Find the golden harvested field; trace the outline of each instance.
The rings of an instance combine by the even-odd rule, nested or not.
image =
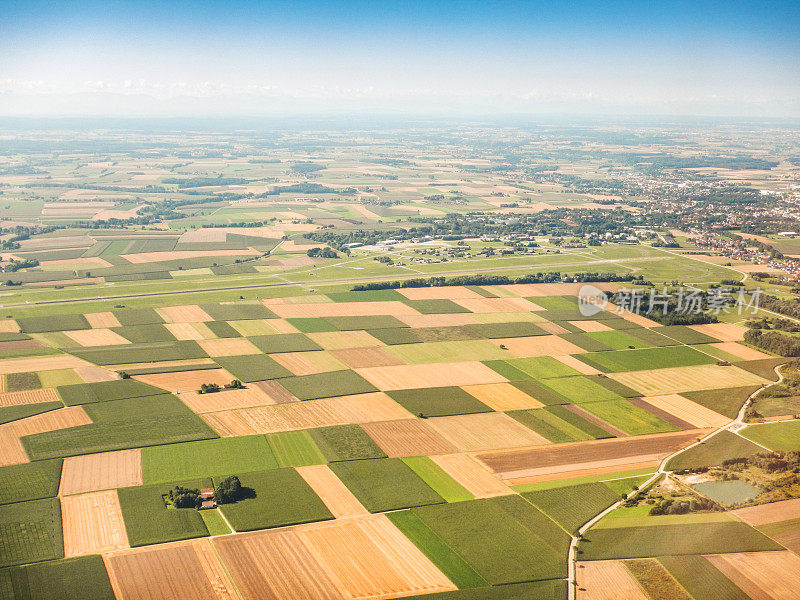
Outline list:
[[[238,596],[225,571],[222,567],[208,539],[198,539],[116,552],[103,556],[117,600],[237,600]]]
[[[370,515],[367,511],[350,491],[339,479],[327,465],[311,465],[295,468],[298,472],[325,504],[332,514],[337,518],[347,518]]]
[[[709,561],[753,600],[800,600],[800,556],[788,551],[776,551],[774,552],[754,552],[712,555],[706,557]]]
[[[741,387],[768,383],[767,380],[734,366],[702,365],[617,373],[608,373],[609,377],[639,392],[644,396],[656,396],[715,388]]]
[[[112,312],[99,312],[95,313],[89,313],[83,314],[92,328],[103,328],[120,327],[121,324]]]
[[[50,370],[56,370],[92,366],[89,362],[67,354],[37,357],[13,359],[0,361],[0,374],[4,374],[26,372]]]
[[[539,284],[511,284],[496,286],[506,290],[518,296],[525,297],[550,296],[577,296],[584,284],[580,283],[541,283]],[[604,291],[616,292],[621,286],[612,282],[597,282],[592,284],[595,287]]]
[[[470,311],[474,313],[492,313],[509,312],[540,311],[545,309],[523,298],[466,298],[454,299],[453,301]]]
[[[219,411],[221,412],[203,413],[199,416],[221,437],[232,437],[250,435],[258,433],[242,416],[239,411]]]
[[[28,462],[28,458],[20,440],[23,436],[90,424],[91,420],[81,406],[59,409],[0,425],[0,466],[23,463]]]
[[[209,369],[193,371],[183,371],[167,373],[158,373],[134,376],[133,378],[143,382],[166,390],[172,393],[176,393],[199,390],[202,384],[208,384],[215,383],[220,386],[230,383],[234,378],[230,373],[221,368],[219,369]]]
[[[410,300],[449,299],[449,300],[462,299],[479,299],[483,297],[480,294],[472,290],[462,286],[447,286],[445,287],[430,287],[408,288],[401,288],[396,290],[401,294]]]
[[[462,389],[480,401],[496,411],[502,412],[507,411],[543,407],[542,403],[523,392],[509,383],[496,383],[494,384],[485,384],[466,386],[462,386]]]
[[[168,367],[182,367],[192,365],[209,365],[215,363],[209,358],[199,358],[195,359],[184,359],[171,361],[155,362],[127,363],[105,366],[105,368],[115,370],[122,370],[145,369],[157,367],[159,368]]]
[[[82,346],[86,347],[97,346],[105,346],[130,344],[131,342],[125,338],[109,329],[97,328],[99,329],[93,329],[69,331],[63,331],[64,334]]]
[[[424,421],[417,419],[408,419],[386,422],[365,423],[360,425],[382,450],[390,457],[418,456],[448,453],[456,451],[455,447],[431,429]]]
[[[467,454],[447,454],[449,455],[432,456],[432,460],[461,485],[477,498],[485,498],[511,494],[512,490],[496,476],[489,472],[486,467]]]
[[[496,372],[480,362],[476,361],[466,361],[453,363],[440,363],[362,368],[355,371],[379,389],[386,391],[424,388],[482,384],[487,383],[500,383],[508,381]]]
[[[264,390],[252,384],[248,384],[246,388],[226,390],[217,393],[203,394],[193,391],[180,393],[179,397],[190,409],[197,413],[204,413],[271,405],[276,403]]]
[[[124,450],[64,458],[59,491],[60,496],[140,485],[143,483],[140,449]]]
[[[259,349],[254,346],[250,341],[244,338],[221,338],[217,339],[207,339],[198,341],[198,343],[208,355],[212,357],[229,356],[238,356],[245,355],[260,354]]]
[[[569,333],[569,330],[556,323],[548,322],[537,323],[539,327],[548,333],[554,335],[558,335],[562,334]]]
[[[585,375],[593,375],[602,372],[571,355],[554,355],[553,358],[566,365]]]
[[[367,347],[365,348],[350,348],[330,351],[334,356],[348,367],[353,369],[358,368],[388,366],[403,364],[402,360],[382,347]]]
[[[0,407],[7,407],[28,404],[51,402],[56,402],[61,401],[54,387],[41,389],[29,390],[14,392],[0,393]]]
[[[656,459],[643,457],[665,457],[673,452],[694,442],[706,434],[709,430],[688,430],[661,434],[656,434],[568,443],[517,450],[505,450],[481,453],[475,456],[494,472],[510,476],[520,476],[516,474],[525,470],[525,475],[535,475],[570,471],[593,468],[590,463],[599,463],[608,461],[612,464],[623,464],[649,462]],[[600,468],[608,465],[596,464]]]
[[[0,332],[7,333],[16,333],[20,331],[18,324],[14,320],[10,319],[0,319]]]
[[[129,545],[116,489],[85,494],[67,496],[61,499],[61,506],[65,557],[93,554],[122,549],[129,547]]]
[[[462,451],[479,451],[503,448],[525,447],[550,444],[549,440],[525,427],[515,420],[504,413],[478,413],[480,414],[461,415],[430,418],[426,420],[430,426],[442,436]]]
[[[384,344],[366,331],[360,330],[355,331],[339,331],[310,333],[306,335],[319,346],[326,350],[338,350],[354,348],[363,348],[383,346]]]
[[[736,342],[718,342],[710,345],[730,354],[732,354],[743,360],[757,360],[761,359],[772,358],[772,356],[757,350]]]
[[[166,323],[164,325],[177,340],[192,340],[196,341],[214,339],[217,337],[208,327],[204,322],[197,322],[193,323]]]
[[[272,380],[268,381],[257,382],[248,385],[258,388],[269,396],[273,401],[273,403],[281,404],[289,402],[299,402],[299,399],[290,392],[277,381]]]
[[[710,324],[692,325],[688,327],[696,331],[715,338],[723,342],[735,342],[744,340],[744,334],[747,330],[743,327],[728,323],[708,323]]]
[[[241,250],[227,250],[223,249],[217,250],[180,251],[158,252],[152,252],[125,254],[120,255],[130,263],[134,264],[138,264],[167,261],[183,260],[194,258],[224,256],[254,256],[261,253],[257,250],[249,248]]]
[[[495,339],[491,340],[495,344],[504,346],[514,357],[522,358],[542,356],[573,354],[583,353],[585,350],[555,335],[544,335],[538,336],[506,338]]]
[[[576,576],[578,587],[577,600],[650,600],[650,598],[644,591],[630,572],[621,561],[607,560],[605,561],[591,561],[581,562],[576,565]]]
[[[479,322],[476,318],[476,316],[465,313],[449,313],[447,314],[396,315],[398,319],[413,328],[462,326],[465,325],[475,324]]]
[[[358,302],[324,303],[269,305],[270,310],[282,318],[305,318],[320,317],[353,316],[388,315],[419,314],[415,309],[399,301],[378,301],[376,302]]]
[[[159,307],[155,310],[169,323],[193,323],[209,321],[213,321],[213,318],[211,317],[197,305],[182,305],[178,306]]]
[[[794,519],[800,519],[800,498],[743,508],[732,511],[735,515],[754,527],[776,522]]]
[[[347,369],[346,365],[340,361],[332,354],[326,351],[309,351],[305,352],[292,352],[275,354],[271,354],[270,357],[295,375],[300,376]]]
[[[570,324],[585,332],[597,332],[610,331],[612,328],[598,321],[569,321]]]
[[[730,423],[731,419],[677,394],[670,394],[670,395],[643,397],[642,400],[654,407],[667,412],[691,424],[697,428],[714,428],[721,427]]]
[[[240,320],[228,321],[229,324],[238,332],[243,336],[270,335],[279,333],[272,323],[276,321],[282,321],[278,319],[274,319],[270,320]]]

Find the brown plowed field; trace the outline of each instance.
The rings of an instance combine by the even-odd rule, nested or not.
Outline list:
[[[179,394],[180,399],[192,410],[197,413],[204,413],[271,405],[276,403],[265,391],[249,383],[246,388],[225,390],[218,393],[202,394],[193,391]]]
[[[364,330],[358,330],[356,331],[338,331],[310,333],[306,335],[325,350],[339,350],[353,348],[365,348],[383,346],[384,344]]]
[[[300,400],[285,388],[277,381],[265,381],[261,382],[257,382],[251,385],[260,389],[268,395],[275,403],[280,404],[290,402],[296,402]]]
[[[432,418],[425,420],[434,430],[462,451],[479,451],[505,448],[526,447],[549,444],[548,440],[522,425],[511,417],[502,413],[478,413],[480,414],[461,415]]]
[[[124,450],[64,458],[59,491],[59,496],[142,485],[141,449]]]
[[[103,556],[117,600],[238,600],[237,594],[215,554],[207,538],[117,552]]]
[[[282,318],[302,318],[348,316],[391,315],[414,314],[420,314],[416,310],[400,301],[378,301],[376,302],[358,302],[324,303],[269,305],[272,311]]]
[[[99,312],[95,313],[89,313],[83,314],[92,328],[103,328],[120,327],[121,323],[112,312]]]
[[[507,338],[493,339],[492,342],[498,345],[503,345],[514,357],[523,358],[543,356],[576,354],[585,352],[583,349],[560,337],[555,335],[538,336]]]
[[[333,515],[337,518],[346,518],[369,515],[369,513],[358,500],[330,469],[327,465],[313,465],[295,468],[313,490],[322,500]]]
[[[706,557],[709,561],[753,600],[800,600],[800,556],[788,551],[754,552],[712,555]]]
[[[667,455],[694,442],[709,430],[689,430],[662,434],[657,434],[552,445],[545,447],[482,453],[476,456],[496,473],[509,473],[529,469],[541,469],[552,468],[554,472],[559,472],[559,466],[611,460],[623,460],[646,455]]]
[[[480,401],[496,411],[500,412],[514,410],[539,408],[545,405],[523,392],[509,383],[497,383],[495,384],[486,384],[467,386],[462,386],[462,389]]]
[[[159,373],[133,376],[133,378],[143,382],[166,390],[172,393],[176,393],[199,390],[202,384],[206,384],[215,383],[220,386],[230,383],[234,378],[232,375],[223,369],[206,369],[204,370],[171,372],[169,373]]]
[[[650,598],[644,591],[630,572],[621,561],[589,561],[577,563],[576,576],[578,588],[577,600],[650,600]]]
[[[386,366],[390,366],[403,364],[402,360],[381,347],[365,347],[363,348],[352,348],[335,350],[331,351],[334,356],[348,367],[352,369],[359,368]]]
[[[800,519],[800,498],[794,499],[738,509],[731,512],[749,524],[755,527],[771,523],[794,519]]]
[[[127,548],[129,545],[116,490],[109,490],[100,492],[68,496],[61,499],[61,504],[65,557],[94,554]]]
[[[355,369],[359,374],[379,389],[386,391],[395,390],[468,385],[506,382],[506,379],[479,361],[466,361],[454,363],[437,363],[413,365],[403,365]]]
[[[431,456],[432,460],[437,464],[454,479],[477,498],[485,498],[512,494],[512,490],[497,477],[491,473],[481,464],[467,454],[447,454],[449,455]]]
[[[7,407],[28,404],[51,402],[58,402],[60,399],[54,388],[39,389],[4,393],[0,394],[0,407]]]
[[[197,305],[182,305],[180,306],[159,307],[155,310],[169,323],[192,323],[210,321],[214,319],[211,317]]]
[[[431,429],[424,421],[416,419],[407,419],[385,422],[365,423],[361,425],[367,433],[389,457],[397,457],[431,455],[448,453],[456,451],[455,447]]]
[[[15,350],[26,350],[46,347],[47,345],[35,339],[29,339],[27,340],[21,340],[0,342],[0,352]]]
[[[556,323],[548,322],[542,322],[537,325],[549,334],[558,335],[562,334],[569,333],[569,330]]]
[[[92,329],[68,331],[62,332],[67,336],[72,339],[83,347],[102,346],[121,345],[130,344],[131,342],[125,338],[109,329]]]

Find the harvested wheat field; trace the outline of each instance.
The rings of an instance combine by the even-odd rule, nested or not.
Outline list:
[[[10,319],[0,319],[0,332],[5,333],[16,333],[20,331],[19,325],[14,320]]]
[[[504,346],[514,357],[521,358],[544,356],[550,356],[554,354],[565,355],[582,353],[586,351],[559,336],[553,335],[507,338],[494,339],[490,341],[499,346]]]
[[[408,315],[397,315],[398,319],[410,327],[415,328],[461,326],[475,324],[479,322],[473,315],[465,313],[448,313],[444,314],[430,314]]]
[[[493,472],[508,475],[516,474],[525,471],[527,475],[535,475],[606,466],[599,463],[612,460],[616,464],[627,464],[637,462],[650,462],[656,459],[643,457],[665,457],[673,452],[694,442],[706,434],[709,430],[689,430],[660,434],[643,435],[625,438],[618,438],[552,445],[544,447],[481,453],[476,457],[490,468]],[[594,465],[584,466],[588,463],[598,463]]]
[[[214,357],[235,356],[260,354],[260,350],[254,346],[251,342],[244,338],[221,338],[217,339],[207,339],[198,341],[198,343],[209,356]]]
[[[298,472],[336,518],[346,518],[369,515],[367,511],[350,491],[339,479],[327,465],[311,465],[295,468]]]
[[[383,343],[365,331],[361,330],[354,331],[340,331],[309,333],[305,334],[320,347],[326,350],[338,350],[354,348],[363,348],[383,346]]]
[[[204,322],[200,322],[186,323],[183,322],[179,323],[167,323],[163,326],[178,340],[192,340],[196,341],[214,339],[217,337],[208,327]]]
[[[389,315],[420,314],[415,309],[399,301],[378,301],[374,302],[358,302],[324,303],[269,305],[269,309],[282,318],[302,318],[323,317]]]
[[[84,316],[91,327],[100,329],[105,328],[120,327],[121,323],[112,312],[98,312],[96,313],[85,313]]]
[[[0,361],[0,374],[66,369],[90,366],[95,366],[88,362],[68,354],[26,358],[6,360]]]
[[[179,306],[158,307],[156,310],[168,323],[193,323],[209,321],[213,321],[213,318],[210,316],[197,305],[183,305]]]
[[[208,369],[192,371],[184,371],[165,373],[158,373],[134,376],[133,378],[143,382],[166,390],[172,393],[176,393],[199,390],[202,384],[209,384],[214,383],[220,386],[230,383],[234,378],[230,373],[221,368],[219,369]]]
[[[248,384],[245,388],[225,390],[218,393],[206,394],[201,394],[195,391],[185,392],[179,394],[180,399],[193,411],[197,413],[204,413],[271,405],[276,403],[264,390],[252,384]]]
[[[249,384],[248,387],[256,387],[269,396],[273,403],[280,404],[291,402],[297,402],[300,400],[290,392],[277,381],[262,381]]]
[[[570,324],[585,332],[597,332],[610,331],[612,328],[606,325],[599,321],[569,321]]]
[[[374,600],[453,590],[455,586],[382,514],[317,523],[283,529],[216,538],[214,544],[228,568],[244,600],[285,600],[289,598],[336,600],[347,598]]]
[[[744,340],[744,334],[747,330],[746,328],[736,325],[728,323],[708,323],[710,324],[692,325],[688,326],[689,328],[717,339],[723,342],[735,342]]]
[[[541,322],[536,324],[538,327],[548,333],[554,335],[559,335],[569,333],[569,330],[556,323],[550,322]]]
[[[0,425],[0,466],[24,463],[29,460],[20,440],[24,436],[91,424],[92,422],[81,406],[76,406],[59,409]]]
[[[129,340],[114,332],[109,329],[97,328],[99,329],[92,329],[69,331],[63,331],[64,334],[79,344],[84,347],[101,346],[122,345],[131,343]]]
[[[506,382],[506,379],[479,361],[466,361],[453,363],[438,363],[364,368],[356,369],[357,373],[366,379],[380,390],[388,391],[404,389],[415,389],[431,387],[441,387]]]
[[[755,349],[736,342],[721,342],[717,343],[712,343],[711,346],[735,356],[743,360],[755,360],[772,358],[772,356]]]
[[[735,515],[754,527],[787,520],[796,519],[800,519],[800,498],[787,500],[743,508],[732,511]]]
[[[238,597],[207,538],[187,541],[116,552],[103,556],[110,579],[117,600],[236,600]]]
[[[397,291],[410,300],[450,299],[448,300],[463,299],[479,299],[483,297],[475,291],[462,286],[444,286],[441,287],[399,288]]]
[[[120,378],[116,372],[102,367],[93,366],[76,368],[75,371],[80,378],[86,383],[92,383],[115,380]]]
[[[406,419],[386,422],[363,423],[361,427],[389,457],[399,457],[441,454],[455,452],[456,448],[431,429],[424,421],[417,419]]]
[[[591,561],[581,562],[576,565],[576,578],[578,587],[577,600],[650,600],[650,596],[647,595],[630,572],[621,561],[607,560],[605,561]]]
[[[593,375],[601,373],[599,370],[587,364],[571,355],[555,355],[553,358],[584,375]]]
[[[487,470],[486,467],[467,454],[450,454],[430,457],[437,464],[456,481],[477,498],[485,498],[512,494],[512,490],[497,477]]]
[[[479,451],[503,448],[525,447],[550,444],[547,439],[522,425],[511,417],[502,413],[480,413],[476,414],[436,417],[425,420],[429,425],[442,436],[462,451]]]
[[[142,485],[141,449],[131,449],[65,458],[63,464],[59,492],[60,496]]]
[[[84,494],[67,496],[61,499],[61,504],[65,557],[93,554],[121,549],[129,547],[126,531],[116,490],[110,490]]]
[[[765,379],[734,366],[702,365],[628,372],[622,373],[609,373],[607,376],[639,392],[644,396],[658,396],[684,392],[718,388],[741,387],[769,383]]]
[[[800,600],[800,556],[788,551],[777,551],[775,552],[753,552],[711,555],[706,557],[709,561],[753,600]]]
[[[177,251],[173,250],[168,252],[152,252],[125,254],[119,255],[132,264],[139,264],[168,261],[172,261],[206,257],[229,256],[254,256],[261,253],[257,250],[250,248],[237,250],[229,249],[188,251],[190,250]]]
[[[295,375],[300,376],[347,369],[346,365],[340,361],[332,354],[326,351],[309,351],[307,352],[291,352],[268,355],[275,361]]]
[[[7,407],[28,404],[51,402],[59,402],[60,399],[55,389],[51,388],[46,388],[42,389],[38,389],[14,392],[0,393],[0,407]]]
[[[462,389],[474,397],[494,410],[499,412],[535,408],[541,408],[543,404],[509,383],[498,383],[494,384],[482,384],[478,385],[462,386]]]
[[[240,411],[219,411],[221,412],[204,413],[199,416],[221,437],[231,437],[251,435],[259,433],[241,416]]]
[[[641,400],[656,408],[667,412],[682,420],[687,422],[697,428],[716,428],[721,427],[730,423],[731,419],[677,394],[670,394],[670,395],[643,397]]]
[[[369,367],[390,366],[403,364],[402,360],[382,347],[366,347],[362,348],[350,348],[330,351],[336,358],[348,367],[352,369]]]
[[[549,296],[574,296],[578,295],[581,289],[586,284],[580,283],[540,283],[538,284],[507,284],[498,286],[518,296],[526,297]],[[615,292],[621,288],[618,284],[611,282],[596,282],[591,285],[601,290]]]
[[[474,313],[494,313],[509,312],[540,311],[545,309],[523,298],[466,298],[454,299],[453,301],[470,311]]]

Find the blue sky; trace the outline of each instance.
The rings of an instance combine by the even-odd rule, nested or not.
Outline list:
[[[800,3],[794,2],[426,2],[341,1],[337,2],[7,2],[0,0],[0,114],[20,113],[265,114],[310,111],[366,112],[521,113],[705,114],[800,117]]]

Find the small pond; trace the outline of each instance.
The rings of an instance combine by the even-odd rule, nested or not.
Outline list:
[[[738,504],[752,499],[758,495],[762,490],[741,480],[728,480],[726,481],[710,481],[696,484],[691,487],[709,498],[724,505]]]

